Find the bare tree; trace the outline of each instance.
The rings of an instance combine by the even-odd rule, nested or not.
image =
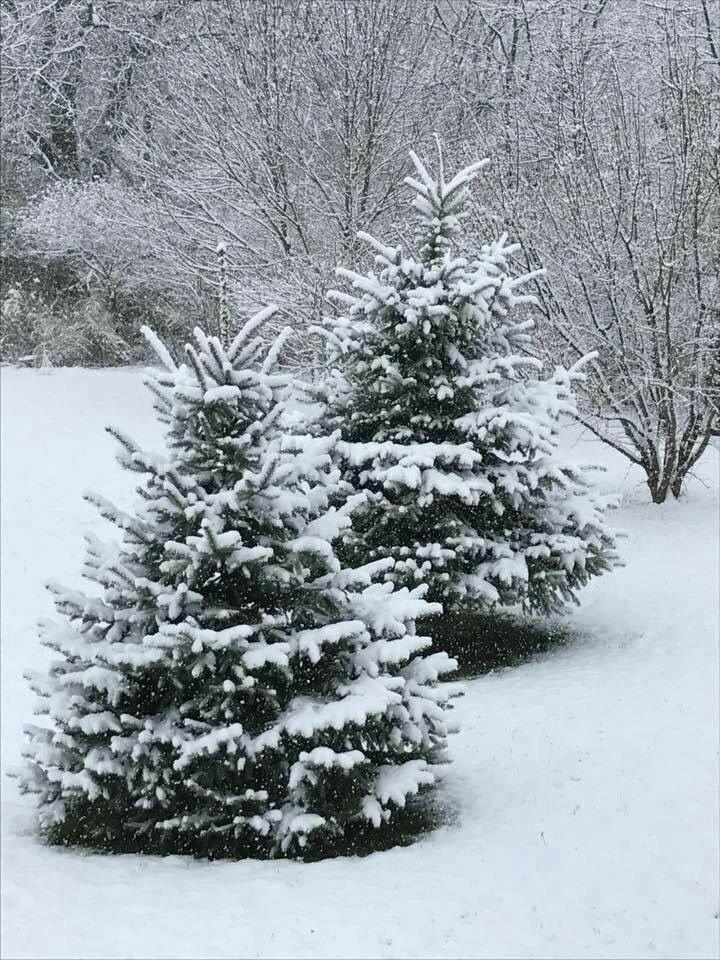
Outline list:
[[[50,179],[86,178],[108,175],[114,164],[114,147],[122,132],[124,116],[140,65],[147,59],[162,52],[164,45],[160,36],[163,25],[181,10],[180,0],[144,1],[124,5],[110,0],[11,0],[0,7],[2,34],[3,131],[5,147],[26,176],[33,167]]]
[[[224,0],[216,4],[200,4],[187,13],[187,43],[178,43],[149,79],[125,142],[127,169],[142,177],[144,191],[165,236],[164,243],[187,272],[210,286],[218,281],[214,251],[219,239],[227,244],[233,278],[248,307],[265,298],[269,287],[293,315],[318,316],[336,262],[354,258],[356,230],[393,217],[398,203],[397,186],[410,144],[432,131],[433,102],[426,97],[429,72],[427,47],[432,33],[411,18],[411,0],[274,0],[261,4],[246,0]],[[183,85],[164,82],[163,76],[183,74]]]
[[[652,499],[662,503],[670,492],[676,497],[717,427],[718,393],[716,368],[720,339],[719,153],[720,107],[717,63],[708,55],[702,2],[678,6],[659,1],[637,12],[630,25],[617,6],[599,3],[555,11],[552,39],[540,29],[534,36],[536,55],[530,79],[514,97],[515,128],[513,136],[495,130],[496,141],[508,147],[495,171],[495,209],[522,241],[529,264],[546,266],[548,277],[536,287],[545,317],[544,347],[549,357],[564,355],[568,362],[597,349],[599,357],[586,384],[581,422],[645,471]]]

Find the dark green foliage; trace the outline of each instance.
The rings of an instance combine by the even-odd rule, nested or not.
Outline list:
[[[206,835],[202,843],[198,843],[196,838],[176,831],[137,833],[127,830],[127,822],[132,815],[130,810],[107,801],[100,804],[76,803],[63,821],[54,824],[45,832],[46,840],[51,845],[100,853],[119,855],[135,854],[162,856],[178,855],[210,860],[269,859],[273,856],[268,847],[249,831],[241,837]],[[322,831],[295,854],[297,858],[309,863],[339,857],[364,857],[400,846],[411,846],[433,831],[454,820],[454,811],[445,803],[441,803],[431,790],[424,790],[409,799],[405,807],[396,811],[392,819],[377,828],[367,822],[357,820],[344,827],[343,831]]]
[[[453,678],[471,678],[497,670],[518,665],[573,642],[578,637],[571,629],[555,618],[538,619],[499,612],[468,612],[457,611],[430,618],[419,623],[417,628],[432,635],[434,646],[447,652],[459,664]]]

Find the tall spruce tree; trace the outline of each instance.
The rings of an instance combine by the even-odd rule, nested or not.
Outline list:
[[[147,378],[167,434],[167,454],[148,455],[117,430],[123,466],[142,475],[138,512],[126,514],[98,496],[91,499],[123,533],[120,545],[107,545],[90,536],[84,574],[100,588],[92,596],[54,586],[62,622],[43,625],[43,642],[61,657],[32,681],[50,723],[30,726],[22,788],[38,793],[41,823],[51,841],[110,849],[187,852],[212,856],[321,856],[339,842],[366,841],[388,833],[398,812],[438,779],[445,758],[449,685],[437,686],[437,678],[455,666],[444,653],[424,655],[430,639],[415,634],[413,620],[438,608],[422,599],[425,589],[398,589],[377,580],[393,563],[391,559],[349,569],[338,562],[331,543],[348,525],[348,511],[330,506],[339,480],[330,458],[335,439],[281,433],[283,379],[271,374],[278,343],[262,361],[263,348],[253,332],[270,310],[253,318],[229,347],[196,330],[197,347],[187,347],[187,363],[177,366],[163,344],[146,332],[165,367]]]
[[[533,321],[518,316],[518,308],[534,301],[520,290],[535,274],[512,277],[508,261],[515,249],[504,236],[474,253],[461,245],[460,228],[468,199],[468,186],[486,163],[474,163],[446,183],[442,170],[435,180],[413,153],[417,176],[406,181],[417,192],[413,203],[418,216],[417,256],[384,245],[365,233],[359,235],[375,252],[375,269],[363,274],[340,268],[337,273],[349,281],[353,292],[330,294],[342,311],[322,328],[329,344],[331,373],[323,386],[330,425],[340,429],[344,479],[367,494],[344,541],[344,557],[354,563],[389,557],[396,561],[385,576],[397,584],[430,583],[430,599],[442,601],[446,609],[514,605],[545,612],[558,611],[591,577],[610,569],[616,559],[613,537],[606,527],[606,512],[613,499],[596,493],[589,470],[564,461],[557,450],[562,419],[574,415],[573,382],[583,376],[579,366],[541,378],[539,361],[529,355]]]

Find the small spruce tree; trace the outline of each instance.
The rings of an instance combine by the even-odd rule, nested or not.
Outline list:
[[[330,458],[335,439],[281,433],[283,380],[271,373],[279,342],[260,364],[264,349],[253,333],[270,309],[252,319],[229,347],[196,329],[197,348],[187,347],[187,363],[178,366],[154,335],[145,331],[165,367],[147,379],[168,437],[165,456],[148,455],[117,430],[122,465],[142,475],[139,510],[131,515],[94,496],[101,513],[123,531],[119,547],[90,537],[84,574],[100,588],[92,596],[54,586],[62,622],[43,625],[43,642],[61,657],[32,680],[50,724],[31,726],[21,787],[38,794],[41,824],[51,841],[108,849],[190,853],[211,856],[321,856],[343,843],[378,841],[412,800],[436,781],[446,758],[446,702],[453,689],[436,681],[455,665],[444,653],[424,655],[430,640],[415,634],[413,620],[438,608],[422,599],[426,588],[398,589],[377,580],[392,560],[351,568],[339,564],[331,543],[348,525],[348,511],[330,506],[339,480]]]
[[[359,235],[375,252],[375,269],[363,274],[344,269],[336,271],[352,285],[352,293],[331,293],[343,314],[326,321],[330,374],[322,388],[330,425],[340,429],[344,479],[367,495],[344,539],[344,558],[353,563],[385,558],[396,560],[385,576],[397,584],[430,583],[430,599],[442,601],[446,609],[481,609],[500,604],[547,612],[559,610],[590,578],[611,568],[616,559],[614,540],[605,523],[613,498],[597,494],[588,470],[562,460],[557,450],[562,418],[574,415],[573,382],[583,376],[579,366],[541,379],[539,361],[529,355],[532,321],[517,316],[518,308],[534,301],[520,290],[535,274],[512,277],[508,261],[515,248],[503,237],[473,254],[460,248],[460,227],[468,199],[468,187],[487,161],[476,162],[447,182],[441,169],[435,180],[415,155],[411,154],[418,176],[405,181],[415,190],[414,206],[418,216],[417,256],[384,245],[365,233]]]

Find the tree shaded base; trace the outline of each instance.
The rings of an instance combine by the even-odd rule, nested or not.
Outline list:
[[[404,809],[396,809],[389,823],[377,828],[365,820],[345,824],[342,833],[318,832],[318,840],[284,854],[272,849],[266,840],[251,832],[244,836],[216,835],[202,837],[184,832],[153,829],[141,834],[129,827],[118,810],[106,802],[77,803],[67,814],[65,819],[48,828],[44,836],[49,844],[71,848],[81,848],[95,853],[167,856],[178,855],[211,860],[275,859],[284,857],[309,862],[344,856],[363,856],[401,846],[409,846],[438,827],[451,821],[451,812],[442,805],[431,790],[410,799]]]
[[[458,670],[449,679],[470,678],[499,669],[521,664],[555,648],[565,646],[577,638],[567,627],[551,620],[537,620],[505,613],[463,613],[441,615],[417,622],[417,631],[432,637],[434,649],[443,650],[458,661]]]

